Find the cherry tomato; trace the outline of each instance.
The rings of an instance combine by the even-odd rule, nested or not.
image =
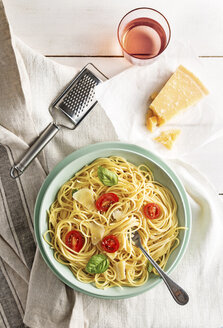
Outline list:
[[[79,231],[75,230],[72,230],[66,234],[65,239],[65,244],[70,248],[76,252],[78,252],[82,249],[85,240],[83,236]]]
[[[155,219],[159,217],[160,213],[160,209],[159,205],[158,205],[154,203],[147,203],[143,208],[144,215],[148,218],[151,219]]]
[[[98,198],[96,202],[96,206],[97,210],[104,212],[106,212],[111,205],[119,201],[119,199],[117,195],[113,193],[105,193]]]
[[[104,237],[101,243],[103,250],[109,253],[113,253],[117,251],[119,248],[119,242],[116,236],[112,235],[110,235],[105,237]]]

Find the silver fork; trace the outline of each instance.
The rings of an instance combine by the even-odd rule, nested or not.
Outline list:
[[[187,304],[189,300],[189,297],[187,293],[171,279],[169,278],[159,266],[153,259],[146,251],[143,247],[141,243],[141,239],[139,234],[137,230],[133,233],[133,237],[132,239],[137,247],[140,248],[143,253],[155,268],[165,283],[168,288],[174,299],[178,304],[183,305]]]

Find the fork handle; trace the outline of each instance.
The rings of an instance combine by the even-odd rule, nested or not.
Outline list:
[[[14,165],[11,169],[10,174],[12,178],[16,178],[22,174],[31,162],[39,153],[54,136],[59,131],[60,127],[56,125],[56,124],[52,122],[47,127],[44,131],[39,137],[32,145],[25,154],[24,156],[18,164]]]
[[[145,250],[143,247],[139,247],[150,262],[155,268],[164,281],[174,299],[178,304],[183,305],[187,304],[189,300],[189,297],[187,293],[178,285],[168,276],[165,273],[160,267],[153,259]]]

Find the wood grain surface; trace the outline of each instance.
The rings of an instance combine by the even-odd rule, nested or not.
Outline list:
[[[208,74],[210,91],[214,93],[217,105],[221,108],[223,88],[223,1],[217,0],[153,0],[149,1],[135,0],[64,0],[5,0],[4,3],[9,20],[15,34],[31,47],[45,55],[62,64],[82,68],[87,62],[92,62],[109,77],[111,77],[131,66],[123,57],[116,36],[116,32],[118,23],[124,14],[134,8],[146,6],[154,8],[162,12],[167,18],[171,26],[172,38],[183,42],[189,40]],[[207,176],[214,186],[219,194],[223,194],[223,136],[184,158]]]

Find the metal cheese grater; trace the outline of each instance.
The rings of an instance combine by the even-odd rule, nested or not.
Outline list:
[[[48,125],[48,126],[40,136],[29,149],[20,162],[12,167],[10,173],[12,178],[16,178],[22,174],[31,162],[46,145],[56,134],[62,126],[69,129],[75,129],[82,120],[91,110],[97,102],[95,99],[95,88],[98,84],[107,79],[108,78],[92,64],[88,64],[78,74],[55,100],[52,104],[49,109],[54,121]],[[57,118],[59,113],[59,119]]]

